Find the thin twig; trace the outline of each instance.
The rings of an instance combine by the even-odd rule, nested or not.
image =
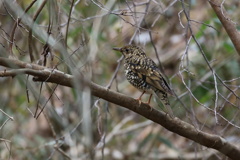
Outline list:
[[[43,106],[41,110],[38,114],[39,115],[35,116],[37,120],[38,118],[43,111],[46,106],[48,102],[51,98],[55,91],[58,86],[58,84],[56,85],[55,86],[52,91],[52,92],[47,100]],[[40,91],[40,93],[41,93],[41,92]],[[40,97],[39,96],[39,98],[40,98]]]
[[[65,46],[67,49],[67,42],[68,34],[69,26],[71,18],[71,16],[74,4],[74,0],[72,0],[69,13],[68,18],[66,30],[65,42]]]
[[[29,12],[28,11],[34,4],[37,0],[33,0],[30,4],[25,10],[23,15],[18,18],[17,21],[16,20],[11,31],[10,39],[11,43],[9,43],[9,49],[10,55],[13,55],[12,48],[14,43],[14,39],[15,31],[17,27],[21,22],[21,18],[25,15],[25,13]]]
[[[35,59],[34,58],[32,46],[33,41],[32,38],[33,37],[32,34],[33,30],[32,30],[34,26],[34,24],[37,18],[46,4],[47,0],[44,0],[37,11],[36,12],[33,18],[33,21],[31,25],[30,24],[28,39],[28,45],[30,58],[31,62],[34,62]]]
[[[1,109],[0,110],[1,112],[13,121],[14,121],[14,118],[13,117],[9,115]]]

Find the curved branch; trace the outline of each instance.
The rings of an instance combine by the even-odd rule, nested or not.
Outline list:
[[[85,82],[90,87],[92,95],[101,98],[105,100],[123,107],[133,111],[144,117],[157,123],[164,127],[170,131],[194,141],[204,146],[215,149],[232,159],[240,159],[240,150],[234,145],[228,142],[220,136],[212,134],[207,133],[197,129],[190,124],[181,120],[176,117],[172,119],[172,118],[164,113],[153,108],[152,111],[149,105],[142,103],[140,106],[138,101],[132,98],[116,92],[110,90],[106,88],[92,82]],[[49,82],[59,84],[64,86],[73,87],[73,76],[60,71],[32,64],[25,63],[18,60],[14,60],[5,58],[0,58],[0,65],[11,68],[16,68],[12,70],[7,70],[0,72],[0,77],[7,76],[14,76],[18,74],[29,74],[35,76],[34,80],[37,81]]]
[[[218,17],[226,31],[235,47],[235,48],[240,56],[240,34],[237,29],[235,25],[231,20],[226,12],[226,11],[223,6],[222,8],[222,3],[218,0],[208,0],[208,1]]]

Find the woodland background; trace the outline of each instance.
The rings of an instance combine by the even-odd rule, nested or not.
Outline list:
[[[0,0],[0,7],[0,159],[12,159],[16,160],[25,159],[125,159],[217,159],[240,158],[229,152],[230,148],[218,149],[206,141],[198,142],[198,137],[190,135],[191,129],[187,128],[181,132],[179,128],[184,127],[180,120],[187,122],[197,131],[223,137],[228,143],[237,146],[236,152],[239,157],[239,138],[240,132],[239,109],[240,59],[239,40],[233,36],[239,36],[240,4],[238,0],[221,1],[171,0],[110,1],[78,0]],[[179,118],[172,120],[160,111],[164,110],[159,100],[152,101],[151,106],[155,108],[152,112],[146,107],[137,108],[133,99],[138,97],[141,93],[129,84],[124,75],[121,54],[112,50],[113,47],[120,47],[128,44],[135,44],[141,46],[152,59],[158,64],[177,96],[169,98],[175,116]],[[219,19],[213,6],[221,10],[222,17],[227,23]],[[52,80],[50,75],[55,73],[56,69],[61,71],[58,78]],[[156,120],[152,121],[158,113],[163,125],[159,125]],[[71,81],[65,82],[63,76],[73,75]],[[40,76],[46,73],[46,67],[50,69],[50,74],[44,78]],[[103,87],[99,91],[96,86],[89,85],[90,81]],[[112,91],[123,93],[125,97],[118,94],[106,95]],[[232,33],[226,31],[226,26],[233,27]],[[149,95],[145,95],[142,101],[147,101]]]

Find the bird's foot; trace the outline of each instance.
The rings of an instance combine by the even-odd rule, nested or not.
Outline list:
[[[151,110],[152,112],[153,108],[152,106],[148,104],[150,108],[150,112]]]
[[[141,102],[149,106],[151,112],[153,109],[153,108],[148,101],[146,104],[145,102]]]
[[[134,100],[137,100],[139,102],[139,106],[140,106],[142,102],[141,99],[138,98]]]
[[[139,99],[134,99],[137,100],[138,100],[139,104],[139,105],[143,103],[149,105],[150,107],[150,103],[148,102],[143,102]]]
[[[142,102],[140,98],[138,98],[134,100],[138,100],[139,104],[139,108],[140,107],[142,103],[148,105],[150,109],[151,112],[153,109],[154,108],[150,105],[150,101],[146,102]]]

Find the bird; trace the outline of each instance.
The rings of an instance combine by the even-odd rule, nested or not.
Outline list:
[[[125,74],[126,78],[129,82],[132,85],[139,90],[143,92],[142,93],[137,99],[140,105],[142,103],[141,99],[144,94],[146,93],[150,94],[147,104],[150,106],[150,102],[153,94],[155,93],[167,110],[168,114],[173,118],[174,116],[173,112],[170,106],[170,103],[168,98],[168,94],[174,96],[174,93],[169,86],[167,82],[164,78],[160,70],[152,59],[147,56],[144,50],[140,47],[136,45],[127,45],[120,48],[116,47],[113,48],[113,50],[121,52],[124,58],[124,62]]]

